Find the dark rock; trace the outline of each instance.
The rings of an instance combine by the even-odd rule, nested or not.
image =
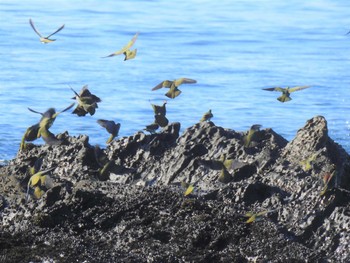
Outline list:
[[[56,137],[65,142],[61,145],[47,145],[39,146],[32,144],[7,164],[0,168],[0,215],[2,223],[0,227],[0,262],[40,262],[45,261],[68,262],[283,262],[346,262],[350,260],[349,207],[350,196],[349,181],[350,162],[349,155],[328,136],[327,122],[323,117],[317,116],[306,123],[290,143],[270,129],[260,130],[247,148],[243,143],[244,133],[216,126],[213,122],[202,122],[188,128],[180,135],[180,123],[173,123],[164,128],[160,133],[147,135],[142,132],[114,141],[105,149],[90,146],[88,136],[71,137],[67,132]],[[39,171],[55,167],[50,176],[54,182],[39,200],[31,196],[27,202],[25,198],[30,175],[29,168],[35,166]],[[321,194],[328,176],[334,172],[335,176],[328,182],[325,193]],[[190,195],[184,196],[187,186],[192,185],[195,189]],[[257,213],[251,223],[245,223],[250,216],[248,212]],[[233,161],[229,168],[224,165],[224,159]]]

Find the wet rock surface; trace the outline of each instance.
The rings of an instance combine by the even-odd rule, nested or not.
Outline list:
[[[328,136],[327,122],[323,117],[318,116],[309,120],[290,143],[271,129],[262,129],[256,133],[249,147],[244,147],[243,138],[247,133],[218,127],[212,122],[202,122],[188,128],[180,135],[180,123],[171,123],[159,133],[150,135],[140,132],[128,137],[119,138],[106,147],[100,148],[90,145],[88,136],[70,137],[67,132],[58,136],[65,142],[61,145],[30,145],[5,166],[0,167],[0,262],[42,262],[46,260],[57,262],[298,262],[350,262],[350,197],[349,186],[350,158],[343,148]],[[31,177],[30,167],[37,166],[40,160],[40,170],[55,168],[50,174],[53,184],[45,189],[41,198],[35,198],[31,189],[26,200],[27,185]],[[194,191],[185,196],[186,187],[193,186]]]

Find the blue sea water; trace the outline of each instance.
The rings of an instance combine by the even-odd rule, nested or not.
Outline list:
[[[350,152],[349,133],[350,35],[345,35],[350,29],[350,2],[346,0],[289,1],[223,0],[219,1],[203,0],[191,0],[163,1],[158,0],[112,1],[89,0],[85,1],[38,1],[0,0],[0,106],[0,160],[8,160],[16,156],[22,136],[27,128],[39,121],[40,115],[28,111],[28,107],[43,112],[53,106],[58,112],[72,103],[73,94],[69,86],[78,91],[87,83],[91,91],[102,99],[95,115],[82,117],[66,112],[59,115],[50,130],[55,134],[68,131],[70,135],[88,134],[91,144],[99,144],[103,147],[108,136],[106,131],[96,123],[97,119],[108,119],[121,123],[120,136],[129,136],[153,122],[153,113],[150,103],[162,104],[166,90],[150,91],[154,86],[166,79],[172,80],[182,77],[196,79],[198,84],[181,86],[182,94],[174,100],[168,99],[167,116],[171,122],[180,121],[182,130],[198,122],[204,112],[212,109],[214,116],[212,120],[216,125],[242,131],[257,123],[274,130],[289,140],[293,139],[298,129],[304,126],[307,120],[317,115],[324,115],[328,121],[329,135]],[[276,100],[280,93],[261,90],[266,87],[312,85],[312,87],[292,94],[293,101],[282,103]],[[136,59],[123,61],[123,56],[101,58],[119,49],[127,43],[136,32],[141,32],[134,46],[138,51]],[[48,35],[64,23],[66,27],[54,37],[58,40],[47,45],[41,44],[28,22],[30,17],[43,35]],[[33,143],[43,144],[41,138]]]

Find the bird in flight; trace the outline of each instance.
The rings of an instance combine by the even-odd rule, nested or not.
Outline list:
[[[119,123],[116,124],[114,121],[106,120],[102,119],[98,119],[97,122],[97,123],[103,127],[107,130],[107,132],[111,134],[107,141],[105,142],[108,144],[118,135],[120,128],[121,124]]]
[[[173,99],[181,94],[181,90],[178,89],[179,86],[183,84],[190,84],[197,83],[197,81],[192,79],[186,78],[180,78],[173,81],[167,80],[165,80],[163,81],[153,88],[152,87],[152,91],[157,90],[161,88],[169,88],[169,90],[165,95],[168,97]]]
[[[124,57],[124,61],[127,60],[132,59],[136,57],[137,49],[131,50],[130,49],[134,44],[136,41],[139,34],[139,32],[137,32],[133,37],[122,49],[111,54],[107,56],[106,56],[102,58],[112,57],[117,55],[124,54],[125,58]]]
[[[301,90],[311,87],[309,86],[298,86],[289,88],[291,87],[282,88],[280,87],[266,88],[262,90],[273,91],[277,91],[282,92],[282,95],[276,99],[279,100],[281,102],[286,102],[292,100],[291,96],[290,98],[290,93]]]
[[[64,24],[54,32],[46,37],[43,37],[40,32],[36,29],[32,20],[30,19],[29,18],[29,22],[31,26],[36,33],[39,37],[40,38],[40,42],[44,44],[50,43],[56,40],[57,39],[50,39],[51,35],[52,36],[63,29],[64,28]]]
[[[78,105],[72,113],[77,115],[80,116],[85,116],[88,112],[91,116],[95,114],[95,111],[98,107],[97,103],[101,102],[101,99],[95,95],[90,92],[87,85],[84,85],[82,89],[79,94],[74,90],[71,87],[71,89],[75,94],[75,96],[71,99],[75,99],[78,101]]]

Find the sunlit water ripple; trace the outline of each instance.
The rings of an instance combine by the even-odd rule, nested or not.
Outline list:
[[[184,77],[196,79],[198,84],[181,86],[182,94],[174,100],[168,100],[167,115],[171,122],[180,121],[183,130],[197,122],[208,109],[213,109],[215,125],[243,132],[256,122],[267,128],[272,128],[290,141],[307,120],[317,115],[324,115],[328,121],[329,135],[349,152],[349,96],[350,36],[345,35],[350,28],[350,2],[344,0],[302,1],[297,0],[286,3],[279,1],[217,1],[108,1],[44,1],[34,0],[29,2],[4,0],[0,2],[0,38],[0,101],[2,108],[0,119],[0,160],[8,160],[15,156],[26,128],[37,122],[40,116],[27,110],[27,106],[41,112],[51,107],[61,110],[70,104],[73,94],[69,86],[77,90],[87,83],[91,91],[102,99],[95,116],[78,117],[68,112],[59,115],[51,129],[55,134],[67,131],[72,135],[87,134],[90,138],[90,143],[104,145],[109,134],[95,122],[100,118],[114,120],[121,123],[120,136],[129,136],[153,122],[153,114],[150,102],[160,105],[165,98],[165,90],[151,91],[153,87],[163,80]],[[291,94],[293,100],[287,103],[281,103],[276,100],[278,93],[263,91],[263,87],[312,84],[312,88]],[[138,30],[140,34],[135,46],[138,50],[137,58],[123,62],[123,57],[100,58],[122,48]],[[28,24],[31,17],[41,33],[49,34],[64,23],[66,27],[55,36],[57,42],[42,45]],[[43,143],[41,139],[34,143]]]

